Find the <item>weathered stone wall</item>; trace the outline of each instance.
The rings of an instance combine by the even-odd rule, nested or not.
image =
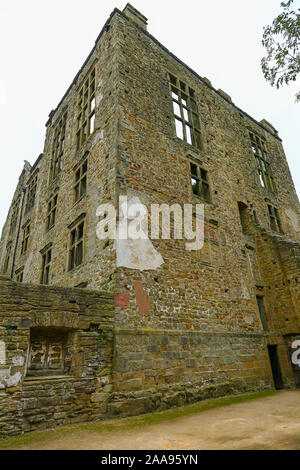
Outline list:
[[[83,283],[94,289],[113,288],[114,257],[113,242],[99,241],[96,236],[96,226],[99,220],[96,215],[97,208],[101,203],[115,200],[116,146],[116,132],[118,120],[118,72],[116,30],[116,17],[103,30],[86,62],[75,78],[71,86],[57,108],[49,116],[43,153],[32,167],[27,162],[22,173],[22,180],[17,189],[1,238],[0,263],[3,271],[8,244],[12,243],[13,250],[17,249],[13,270],[13,277],[19,268],[24,267],[24,282],[41,283],[42,257],[40,250],[52,243],[52,255],[50,277],[50,284],[55,285],[75,287]],[[87,75],[95,65],[96,84],[95,97],[96,101],[95,130],[78,151],[76,143],[78,93]],[[85,213],[85,242],[84,263],[71,271],[68,270],[68,247],[70,232],[68,226]],[[53,182],[49,180],[54,134],[56,126],[65,112],[67,112],[67,121],[61,171]],[[75,167],[88,155],[87,193],[76,203],[74,191]],[[34,206],[26,212],[26,205],[28,194],[28,180],[37,170],[38,174],[37,191]],[[55,225],[47,231],[47,218],[49,197],[57,193],[58,197]],[[30,222],[30,234],[28,250],[21,254],[22,228],[26,222]],[[18,222],[21,228],[19,239],[17,239],[17,226],[11,234],[12,207],[18,202]],[[22,215],[20,199],[23,187],[27,190]],[[8,268],[4,274],[10,275],[13,262],[11,255]]]
[[[1,417],[5,434],[104,416],[134,414],[193,401],[205,397],[273,387],[273,382],[267,346],[277,345],[283,383],[288,388],[298,383],[291,365],[289,335],[299,335],[299,299],[300,207],[281,142],[276,130],[265,120],[258,122],[234,105],[230,97],[191,70],[147,33],[143,16],[130,12],[131,21],[125,14],[115,10],[97,39],[95,47],[56,110],[49,117],[44,151],[33,167],[26,163],[1,237],[0,262],[4,267],[8,243],[16,248],[15,261],[11,256],[6,275],[24,266],[24,281],[35,284],[41,283],[42,249],[52,243],[49,285],[72,287],[83,283],[96,291],[104,287],[115,295],[115,313],[111,296],[79,290],[23,286],[3,280],[3,326],[0,335],[9,346],[6,350],[6,364],[2,364],[4,355],[0,346],[0,364],[3,387],[0,400],[10,411]],[[140,261],[140,268],[128,267],[123,259],[139,257],[134,245],[126,242],[118,253],[115,241],[99,240],[96,235],[96,210],[100,203],[113,201],[118,212],[119,195],[137,198],[150,209],[150,204],[205,204],[205,242],[202,251],[185,250],[185,240],[163,239],[147,241],[152,245],[146,268]],[[20,364],[27,354],[29,330],[33,328],[57,327],[72,331],[67,351],[72,358],[68,378],[24,378],[25,363]],[[171,95],[168,79],[169,72],[194,90],[201,123],[201,147],[197,148],[176,137]],[[76,150],[77,99],[80,87],[94,64],[96,68],[96,109],[95,130],[80,149]],[[25,254],[20,254],[21,240],[11,228],[15,202],[21,210],[22,188],[27,188],[29,178],[38,168],[38,187],[35,203],[30,212],[22,215],[20,226],[29,221],[31,225],[29,248]],[[56,180],[49,185],[49,172],[55,126],[66,109],[68,114],[62,170]],[[67,265],[70,223],[85,213],[84,258],[81,265],[69,271]],[[265,140],[267,157],[275,183],[275,192],[261,186],[256,159],[253,154],[249,131]],[[191,184],[190,161],[207,170],[211,191],[211,202],[193,194]],[[74,205],[74,168],[88,154],[87,193]],[[56,190],[58,194],[56,222],[53,228],[46,230],[47,205],[50,197]],[[283,233],[279,235],[271,231],[268,204],[277,207]],[[264,331],[257,303],[257,296],[263,297],[269,328]],[[114,346],[98,330],[112,331],[112,320],[115,315]],[[99,315],[103,301],[107,317]],[[240,218],[239,203],[247,212]]]
[[[98,419],[106,415],[108,398],[112,387],[112,371],[114,304],[112,295],[99,292],[91,292],[80,289],[66,289],[62,288],[24,285],[1,277],[0,282],[0,341],[4,344],[5,354],[0,352],[0,437],[82,421]],[[34,376],[27,375],[27,364],[30,345],[30,332],[32,328],[54,329],[64,332],[69,332],[72,337],[69,349],[70,372],[66,375]]]
[[[264,121],[258,123],[235,106],[227,95],[212,88],[209,82],[203,80],[173,56],[151,37],[124,18],[119,17],[121,46],[120,71],[125,80],[120,84],[120,101],[122,112],[119,134],[119,168],[118,180],[120,194],[135,196],[150,209],[150,204],[204,203],[207,232],[204,248],[199,252],[188,252],[181,240],[151,240],[165,262],[153,272],[118,268],[118,293],[128,302],[121,302],[117,309],[116,324],[121,329],[132,328],[123,341],[116,343],[119,360],[115,373],[115,389],[139,391],[151,384],[149,377],[149,351],[140,338],[154,342],[160,330],[178,330],[180,338],[190,334],[197,339],[202,332],[203,337],[198,347],[198,354],[211,357],[212,367],[196,359],[194,369],[189,370],[183,360],[178,374],[175,366],[168,371],[176,385],[184,387],[183,370],[188,374],[197,389],[196,378],[200,369],[204,382],[212,369],[216,383],[221,376],[236,384],[235,391],[259,387],[268,382],[268,367],[267,344],[277,344],[284,381],[287,386],[293,383],[290,360],[282,338],[285,312],[292,317],[298,317],[299,312],[290,289],[276,293],[268,286],[277,282],[278,275],[275,264],[281,265],[280,255],[268,236],[269,248],[257,249],[256,236],[262,232],[271,233],[267,203],[272,204],[278,208],[284,234],[281,238],[294,240],[295,247],[299,239],[299,204],[280,139],[274,128]],[[202,148],[197,149],[176,137],[168,77],[169,72],[195,90],[200,115]],[[227,355],[225,346],[224,359],[230,363],[233,357],[238,364],[243,352],[260,340],[265,352],[258,358],[252,358],[245,371],[241,368],[241,375],[249,373],[253,380],[245,379],[235,381],[235,371],[229,368],[221,371],[210,344],[216,342],[221,332],[235,339],[247,337],[247,341],[240,343],[235,356]],[[274,193],[262,187],[248,132],[253,132],[265,140],[268,159],[276,187]],[[208,170],[213,198],[210,203],[193,194],[190,181],[190,161]],[[263,332],[256,299],[256,295],[263,295],[271,318],[269,334]],[[243,232],[238,206],[241,200],[249,210],[248,235]],[[139,375],[135,376],[128,363],[128,353],[142,359],[134,363]],[[155,377],[156,390],[165,385],[164,367]],[[188,361],[193,358],[194,348],[188,341],[182,356]],[[288,282],[286,270],[281,269],[281,285]],[[157,354],[157,362],[167,364],[163,352]],[[134,354],[125,346],[131,342],[135,345]],[[259,370],[253,365],[259,361],[265,365]],[[155,333],[141,333],[146,328]],[[220,348],[216,357],[223,357]],[[180,339],[177,346],[182,354]]]
[[[270,367],[268,360],[263,334],[234,334],[217,332],[213,333],[190,330],[142,330],[116,330],[116,346],[117,352],[114,363],[114,390],[109,407],[111,415],[142,413],[156,409],[163,409],[172,406],[179,406],[209,397],[219,396],[252,390],[262,390],[273,386]]]

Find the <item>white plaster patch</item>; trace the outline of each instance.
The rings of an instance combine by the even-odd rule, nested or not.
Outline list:
[[[292,226],[295,231],[296,232],[300,232],[299,222],[299,218],[297,213],[291,209],[286,207],[285,212],[290,221]]]
[[[19,384],[20,380],[21,382],[22,374],[19,372],[17,372],[13,375],[11,375],[10,368],[5,370],[0,370],[0,388],[2,389],[8,387],[13,387]]]
[[[132,269],[136,269],[141,271],[146,270],[155,270],[165,263],[161,255],[154,247],[148,236],[147,224],[148,222],[147,210],[138,197],[134,196],[128,200],[127,207],[123,204],[121,205],[119,217],[120,216],[117,232],[116,246],[117,266]],[[126,220],[131,227],[140,227],[139,231],[141,238],[135,239],[132,238],[129,231],[127,239],[123,239],[120,236],[121,227],[125,220]],[[128,216],[130,208],[135,205],[143,206],[144,210],[140,216],[139,220],[137,220],[133,217]]]
[[[5,342],[1,340],[0,343],[0,365],[5,365],[6,361],[6,349]]]
[[[21,374],[20,372],[16,372],[14,375],[10,376],[6,379],[6,383],[8,387],[13,387],[17,385],[21,380],[22,375]]]
[[[18,357],[13,357],[12,361],[15,366],[23,366],[24,364],[24,357],[20,356],[16,356]]]

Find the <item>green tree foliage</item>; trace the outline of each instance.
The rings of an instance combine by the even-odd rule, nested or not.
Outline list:
[[[281,6],[284,10],[274,20],[271,25],[264,27],[262,43],[266,49],[267,55],[261,61],[261,66],[265,79],[270,82],[272,86],[276,85],[277,88],[292,81],[295,81],[300,70],[300,8],[293,10],[293,0],[289,0],[286,2],[282,2]],[[296,101],[300,102],[300,90],[296,95]]]

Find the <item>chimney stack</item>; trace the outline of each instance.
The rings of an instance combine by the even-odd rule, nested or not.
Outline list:
[[[147,25],[148,21],[146,17],[133,7],[131,4],[127,3],[127,4],[123,10],[124,15],[125,15],[137,25],[143,29],[147,31]]]

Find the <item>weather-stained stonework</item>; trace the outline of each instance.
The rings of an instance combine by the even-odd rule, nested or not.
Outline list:
[[[130,415],[188,403],[207,397],[275,387],[293,387],[299,384],[298,364],[292,364],[293,342],[299,338],[300,284],[300,207],[280,138],[273,126],[264,119],[259,123],[236,106],[228,94],[214,88],[208,79],[201,77],[178,59],[147,32],[147,19],[128,4],[122,12],[115,9],[105,24],[89,56],[56,109],[49,114],[44,150],[33,166],[25,162],[1,238],[0,263],[3,276],[0,285],[0,436],[106,416]],[[125,216],[119,208],[119,196],[141,201],[149,210],[151,204],[204,204],[204,247],[200,250],[186,250],[185,239],[147,239],[135,244],[128,240],[102,240],[96,235],[100,218],[98,209],[101,204],[114,204],[119,225]]]

